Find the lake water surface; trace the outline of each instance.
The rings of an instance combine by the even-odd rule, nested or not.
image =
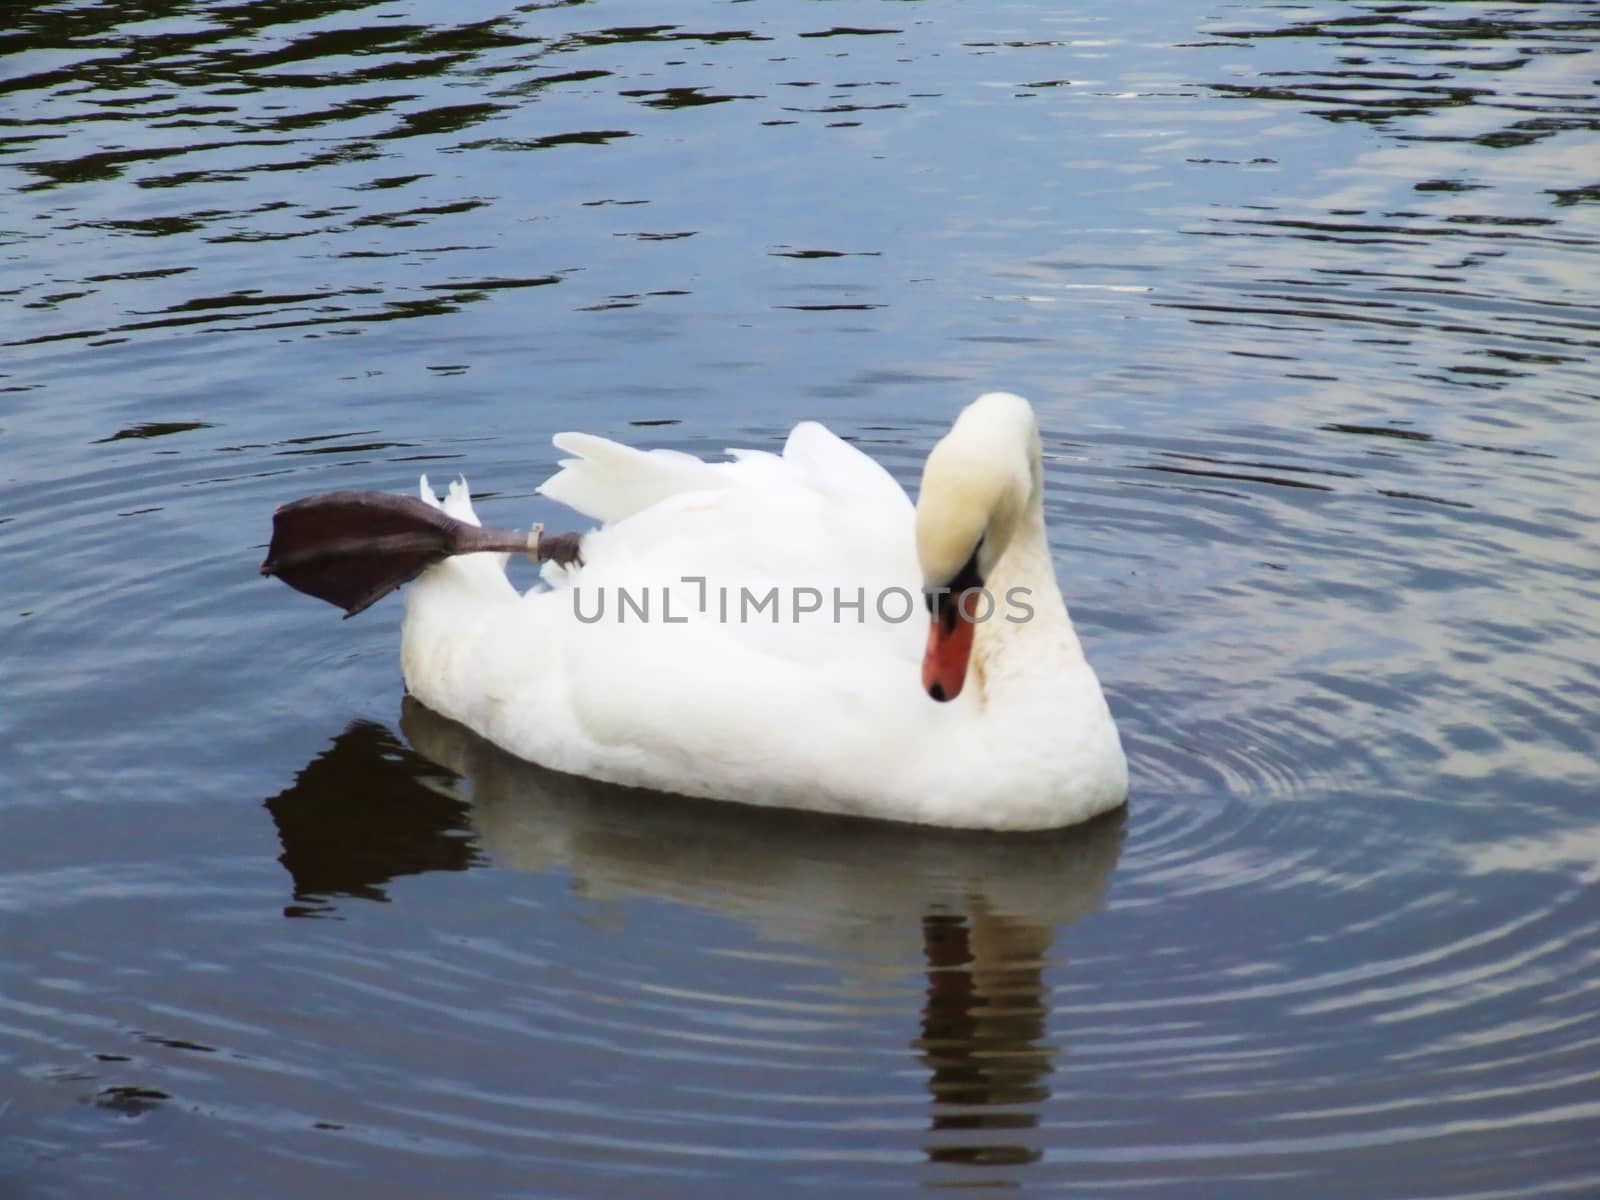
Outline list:
[[[858,1195],[934,1187],[1100,1196],[1515,1197],[1600,1194],[1600,6],[1586,3],[883,3],[108,0],[13,6],[0,34],[0,544],[4,689],[0,819],[0,1194],[22,1198]],[[394,600],[352,622],[255,574],[276,504],[335,487],[396,490],[466,472],[491,524],[570,523],[532,490],[555,466],[550,434],[573,427],[713,456],[730,444],[774,448],[793,421],[820,417],[907,482],[960,404],[991,388],[1032,397],[1046,437],[1049,517],[1062,586],[1125,736],[1135,782],[1127,812],[1061,834],[1008,839],[814,818],[602,789],[521,765],[402,697]]]

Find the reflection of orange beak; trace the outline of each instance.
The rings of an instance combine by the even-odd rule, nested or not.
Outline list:
[[[932,698],[939,701],[953,700],[963,689],[973,644],[975,627],[959,597],[946,595],[942,598],[932,619],[922,667],[922,684]]]

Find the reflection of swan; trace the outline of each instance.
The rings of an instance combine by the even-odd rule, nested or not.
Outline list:
[[[529,869],[568,869],[589,895],[647,894],[692,903],[746,921],[770,937],[842,949],[855,961],[900,965],[906,948],[920,940],[927,985],[914,1047],[927,1067],[932,1105],[927,1153],[932,1161],[956,1165],[1026,1163],[1040,1156],[1026,1132],[1036,1126],[1055,1050],[1044,1041],[1049,1013],[1044,971],[1057,930],[1099,906],[1119,853],[1123,827],[1121,810],[1074,829],[1023,838],[973,834],[691,802],[664,806],[650,793],[632,792],[546,771],[521,761],[407,698],[401,729],[419,753],[467,777],[471,786],[470,820],[495,860]]]
[[[750,921],[771,935],[810,942],[847,940],[857,932],[874,940],[891,924],[897,938],[920,926],[927,914],[992,915],[1049,930],[1098,907],[1121,844],[1121,814],[1075,829],[1025,837],[969,834],[786,811],[689,802],[663,805],[656,795],[551,772],[515,758],[408,697],[402,711],[401,730],[419,753],[470,780],[470,822],[497,863],[533,870],[566,869],[579,878],[589,895],[651,895],[695,904]]]
[[[499,865],[569,874],[581,893],[594,898],[649,897],[690,904],[747,924],[769,938],[826,950],[850,977],[875,990],[919,959],[927,981],[919,1013],[907,1015],[906,1041],[926,1068],[931,1101],[926,1154],[949,1165],[1024,1163],[1038,1157],[1035,1127],[1055,1052],[1045,1040],[1049,1014],[1045,974],[1057,930],[1099,906],[1118,856],[1124,819],[1121,810],[1070,830],[1022,836],[968,833],[695,801],[663,805],[658,796],[553,773],[520,761],[408,698],[400,724],[415,753],[380,725],[356,722],[268,803],[283,842],[282,862],[294,877],[298,913],[314,910],[331,892],[378,898],[388,877],[432,869],[462,870],[484,860],[469,831]],[[464,776],[465,787],[449,782],[448,771]]]
[[[279,859],[294,881],[294,903],[286,908],[286,915],[312,915],[325,909],[325,897],[338,894],[381,900],[384,883],[397,876],[440,870],[463,870],[482,859],[470,841],[460,836],[466,827],[465,804],[438,786],[428,786],[428,777],[442,774],[406,750],[383,725],[357,720],[296,774],[293,785],[265,802],[275,822],[283,849]]]
[[[1040,441],[1032,408],[1018,396],[991,392],[970,405],[929,455],[916,508],[882,467],[814,422],[797,425],[780,455],[740,451],[733,463],[709,464],[675,451],[644,452],[584,434],[559,434],[556,444],[573,456],[539,490],[606,525],[583,539],[581,566],[545,565],[546,588],[519,595],[504,575],[504,554],[461,555],[430,568],[408,589],[401,657],[408,690],[425,703],[529,761],[592,778],[692,796],[965,828],[1038,829],[1080,822],[1121,804],[1127,793],[1127,763],[1096,675],[1085,659],[1057,585],[1044,525]],[[450,515],[477,525],[465,487],[457,483],[442,506]],[[933,620],[911,619],[925,591]],[[424,478],[423,499],[438,505]]]
[[[995,1131],[1031,1129],[1037,1125],[1037,1106],[1050,1095],[1045,1079],[1051,1068],[1052,1048],[1044,1043],[1048,1015],[1043,968],[1055,931],[1051,926],[989,912],[977,905],[964,917],[931,914],[923,920],[923,943],[929,982],[920,1037],[916,1043],[930,1072],[928,1086],[934,1102],[933,1132],[984,1131],[978,1140],[951,1138],[928,1146],[930,1159],[967,1165],[1036,1161],[1040,1151],[1012,1138],[996,1143]]]

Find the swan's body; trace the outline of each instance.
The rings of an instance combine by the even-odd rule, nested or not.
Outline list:
[[[1127,768],[1115,725],[1061,600],[1044,533],[1037,434],[1026,401],[994,393],[971,405],[930,458],[917,511],[883,467],[813,422],[796,426],[781,453],[735,452],[734,462],[711,464],[674,451],[640,451],[588,435],[558,434],[556,446],[572,455],[540,491],[605,524],[583,538],[581,567],[545,566],[545,586],[519,595],[504,574],[505,555],[471,554],[433,566],[409,587],[401,651],[407,687],[419,700],[522,758],[569,773],[680,794],[960,827],[1023,829],[1069,825],[1118,806],[1127,796]],[[966,630],[971,660],[946,648],[935,672],[955,698],[941,705],[917,684],[920,661],[926,685],[936,654],[919,591],[957,578],[976,569],[997,604],[992,617]],[[442,505],[451,515],[476,523],[465,488],[457,484]]]

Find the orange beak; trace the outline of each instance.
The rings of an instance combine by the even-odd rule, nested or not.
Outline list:
[[[932,698],[942,702],[953,700],[963,689],[973,644],[975,627],[958,595],[943,595],[932,617],[922,668],[922,684]]]

